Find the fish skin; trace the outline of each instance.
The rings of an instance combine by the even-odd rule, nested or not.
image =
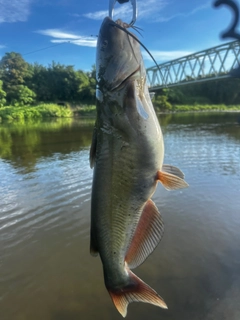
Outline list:
[[[94,256],[99,253],[103,266],[105,285],[118,311],[125,317],[127,313],[128,302],[137,301],[148,302],[167,309],[166,304],[156,292],[131,272],[129,266],[135,267],[142,263],[155,248],[163,235],[163,222],[160,214],[151,199],[158,181],[162,177],[171,178],[171,166],[165,167],[169,169],[166,177],[162,169],[164,153],[164,145],[161,129],[153,107],[146,82],[146,72],[144,67],[139,44],[136,40],[115,26],[113,21],[108,17],[103,20],[98,37],[96,67],[97,90],[97,118],[93,134],[92,144],[90,152],[90,165],[94,167],[91,202],[91,252]],[[186,183],[179,177],[174,176],[178,181],[182,187],[186,187]],[[115,22],[124,28],[125,24],[119,20]]]

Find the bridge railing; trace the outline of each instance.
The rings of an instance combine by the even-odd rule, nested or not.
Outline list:
[[[150,87],[149,90],[152,91],[167,87],[171,87],[180,85],[184,85],[188,83],[196,83],[202,81],[209,81],[229,77],[229,72],[237,67],[240,63],[240,43],[239,40],[227,43],[205,50],[192,54],[164,63],[158,65],[159,69],[155,66],[147,69],[147,76]]]

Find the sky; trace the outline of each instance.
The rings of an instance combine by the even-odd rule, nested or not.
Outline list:
[[[51,64],[53,60],[62,64],[71,65],[84,71],[90,71],[95,62],[97,35],[104,17],[108,15],[109,0],[0,0],[0,58],[7,52],[19,52],[27,62],[32,63],[36,62],[45,65]],[[220,35],[231,24],[232,14],[228,7],[222,6],[217,9],[213,7],[213,0],[137,0],[138,10],[138,17],[135,25],[142,29],[142,36],[137,35],[143,43],[150,51],[158,63],[161,63],[199,51],[234,40],[230,39],[221,40]],[[131,4],[115,5],[114,20],[120,18],[126,22],[130,22],[132,17]],[[144,61],[147,68],[155,65],[147,54],[143,53]],[[240,0],[236,1],[240,6]]]

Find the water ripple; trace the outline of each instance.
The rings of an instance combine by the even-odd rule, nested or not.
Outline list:
[[[0,221],[1,239],[7,241],[9,247],[14,246],[14,243],[8,243],[14,239],[18,238],[17,242],[24,241],[33,235],[35,230],[42,228],[50,229],[68,222],[73,218],[68,213],[70,208],[77,208],[80,218],[81,214],[81,206],[90,200],[92,172],[88,164],[88,149],[79,152],[75,152],[60,160],[58,155],[46,160],[42,159],[36,167],[36,171],[25,176],[24,179],[15,173],[15,182],[12,178],[12,185],[1,183],[1,194],[4,194],[4,198],[0,205]],[[11,169],[6,173],[5,180],[7,181],[7,175],[12,176],[13,173]]]

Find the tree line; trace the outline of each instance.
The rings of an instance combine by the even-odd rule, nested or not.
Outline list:
[[[200,105],[240,105],[240,78],[225,78],[224,79],[214,80],[209,81],[183,85],[169,89],[165,88],[155,94],[154,105],[159,108],[169,110],[174,109],[174,105],[189,105],[189,106],[197,104]]]
[[[49,65],[47,67],[37,63],[31,64],[26,62],[19,53],[11,52],[4,55],[0,61],[0,106],[9,105],[17,106],[30,105],[39,102],[72,103],[95,104],[95,88],[96,84],[95,77],[95,68],[93,65],[91,72],[85,72],[81,70],[75,70],[73,66],[70,65],[66,66],[59,63],[53,62]]]
[[[17,106],[32,105],[40,102],[49,103],[55,103],[88,104],[95,104],[96,71],[94,65],[89,73],[81,70],[75,70],[73,65],[63,65],[53,61],[50,65],[46,66],[37,63],[31,64],[26,62],[20,54],[15,52],[11,52],[5,54],[0,61],[0,106],[9,105]],[[174,109],[174,105],[215,104],[236,105],[240,104],[240,79],[228,78],[221,80],[215,80],[193,84],[189,84],[169,89],[163,89],[157,92],[153,101],[156,107],[162,109]]]

